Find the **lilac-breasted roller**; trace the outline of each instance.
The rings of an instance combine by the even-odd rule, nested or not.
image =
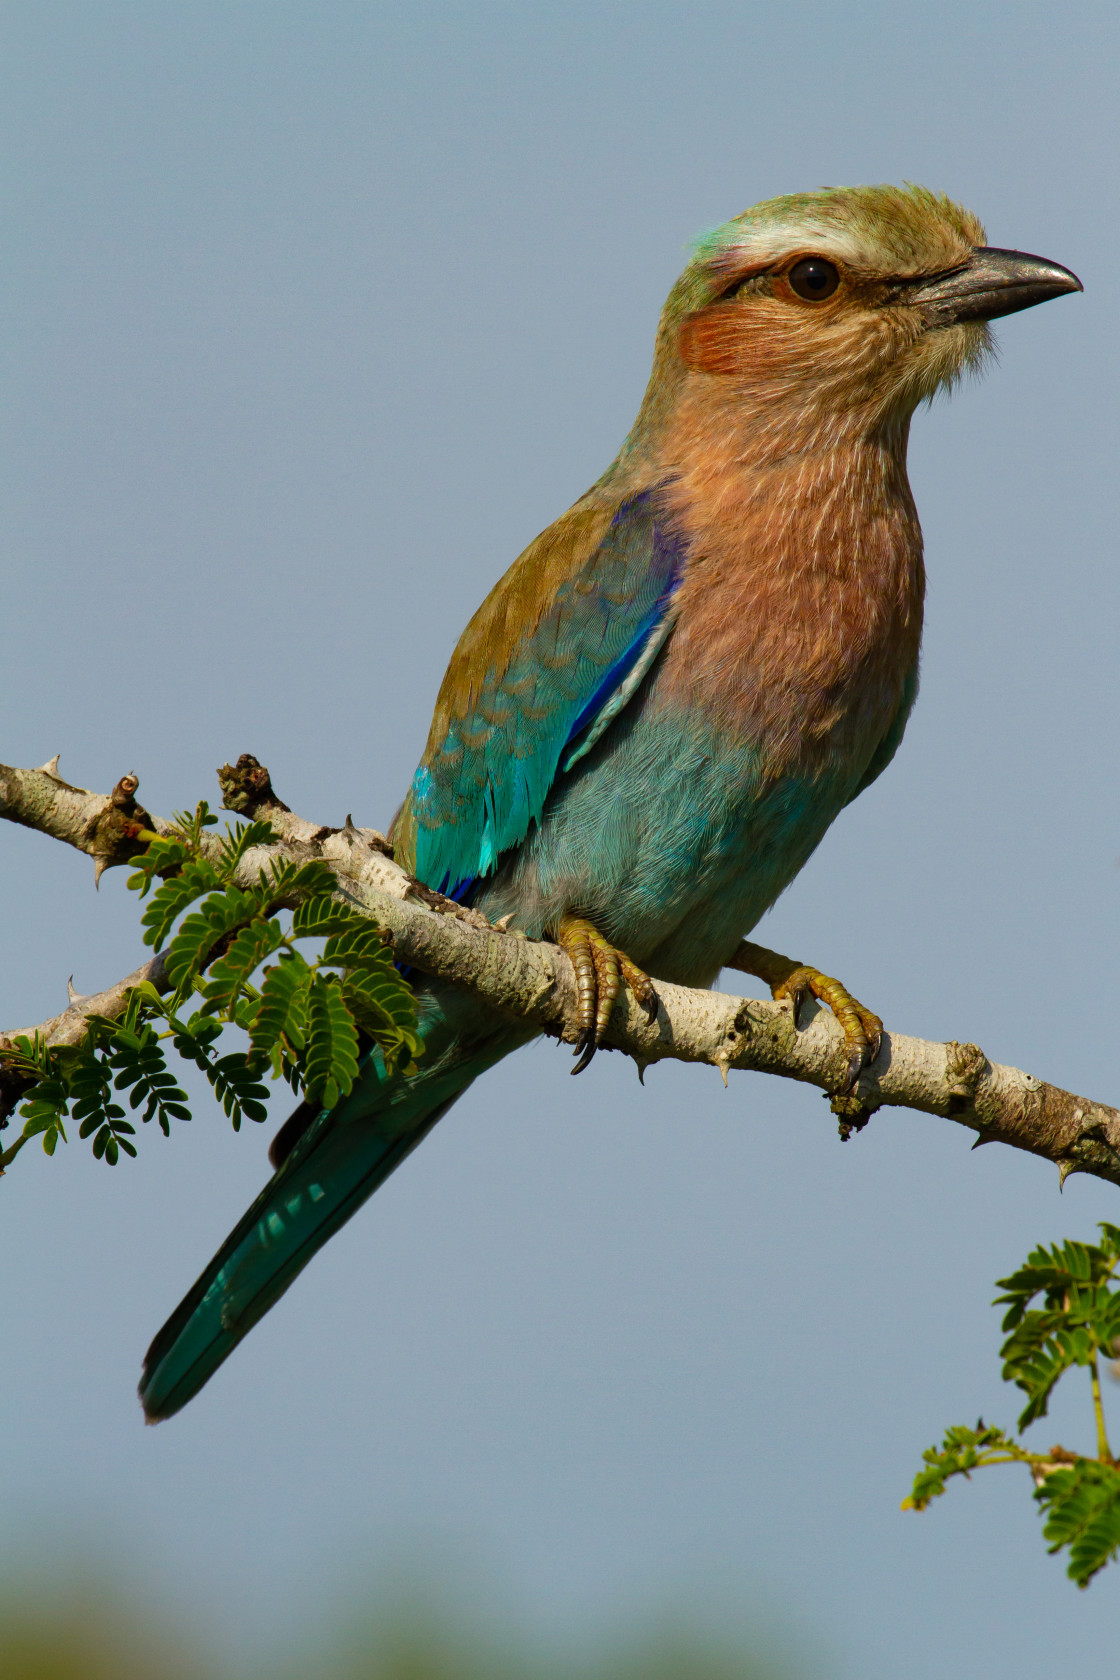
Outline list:
[[[621,983],[654,1002],[650,977],[706,988],[809,857],[838,813],[881,773],[896,751],[916,695],[924,586],[921,534],[906,475],[906,438],[915,407],[985,359],[991,320],[1081,287],[1067,268],[1019,252],[990,248],[971,213],[921,188],[828,189],[764,202],[701,239],[661,313],[651,380],[633,428],[600,480],[520,555],[464,630],[445,676],[423,759],[392,830],[396,857],[424,884],[569,950],[578,976],[582,1067],[594,1052]],[[149,1349],[140,1392],[149,1419],[168,1417],[189,1400],[325,1241],[353,1214],[476,1077],[535,1033],[443,984],[418,980],[423,1055],[414,1073],[389,1073],[373,1051],[354,1090],[331,1111],[302,1111],[276,1138],[274,1176]],[[851,1077],[877,1053],[880,1023],[835,981],[756,946],[750,966],[781,997],[813,992],[835,1008],[852,1047]]]

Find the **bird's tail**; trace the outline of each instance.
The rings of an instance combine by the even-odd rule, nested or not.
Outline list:
[[[533,1035],[486,1014],[461,995],[432,989],[421,995],[420,1029],[426,1048],[414,1074],[387,1074],[377,1051],[369,1056],[350,1096],[312,1121],[190,1291],[154,1339],[146,1355],[139,1392],[148,1422],[160,1421],[181,1409],[201,1388],[238,1343],[277,1300],[312,1257],[411,1152],[476,1076]]]

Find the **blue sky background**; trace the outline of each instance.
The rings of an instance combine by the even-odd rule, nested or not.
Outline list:
[[[292,806],[321,822],[386,823],[413,771],[445,661],[466,618],[512,557],[599,474],[630,424],[645,382],[657,313],[690,237],[764,197],[821,184],[910,179],[950,192],[986,219],[989,238],[1070,264],[1087,291],[1000,324],[1001,365],[916,420],[910,460],[931,573],[922,696],[896,765],[840,822],[760,934],[842,976],[898,1030],[961,1039],[1093,1097],[1120,1101],[1115,999],[1120,837],[1116,771],[1117,12],[1110,4],[454,5],[24,3],[0,13],[4,222],[1,761],[36,765],[61,750],[64,775],[101,790],[133,768],[154,811],[215,797],[214,765],[253,750]],[[478,1085],[176,1421],[145,1431],[132,1393],[145,1344],[267,1175],[262,1134],[235,1135],[203,1100],[194,1124],[110,1172],[75,1143],[52,1161],[28,1150],[1,1185],[0,1541],[10,1564],[83,1553],[180,1606],[231,1652],[282,1644],[343,1596],[422,1560],[436,1582],[483,1582],[531,1627],[565,1637],[689,1604],[722,1624],[768,1625],[829,1680],[1114,1674],[1120,1569],[1080,1595],[1043,1548],[1024,1475],[993,1471],[920,1518],[898,1512],[922,1449],[948,1422],[1016,1416],[999,1376],[992,1286],[1033,1244],[1120,1219],[1115,1191],[995,1147],[976,1152],[952,1125],[893,1112],[843,1148],[816,1094],[775,1080],[660,1067],[641,1091],[630,1066],[603,1056],[576,1087],[552,1045],[520,1053]],[[118,871],[94,894],[88,861],[8,826],[0,835],[0,1022],[23,1025],[114,979],[138,960],[138,917]],[[1085,1395],[1034,1429],[1039,1444],[1092,1445]]]

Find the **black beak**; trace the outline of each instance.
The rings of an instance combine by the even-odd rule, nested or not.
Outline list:
[[[1000,248],[977,247],[968,263],[957,271],[918,283],[909,293],[907,302],[924,310],[930,326],[947,326],[970,321],[986,321],[1013,313],[1066,293],[1084,290],[1080,281],[1069,269],[1029,254]]]

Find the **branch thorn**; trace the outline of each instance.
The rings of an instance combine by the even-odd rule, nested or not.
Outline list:
[[[58,769],[60,754],[56,753],[53,757],[42,765],[37,767],[40,772],[48,775],[57,780],[61,779],[58,773]]]

